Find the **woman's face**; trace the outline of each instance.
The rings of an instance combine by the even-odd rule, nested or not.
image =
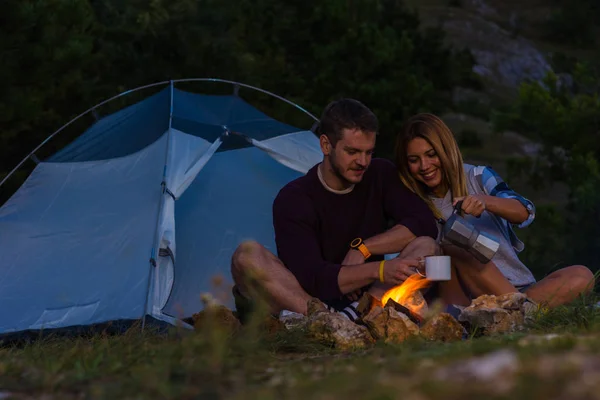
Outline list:
[[[429,142],[422,138],[418,137],[413,139],[408,143],[407,150],[407,157],[409,170],[414,179],[424,184],[434,192],[436,188],[440,188],[442,184],[443,172],[442,166],[439,157]]]

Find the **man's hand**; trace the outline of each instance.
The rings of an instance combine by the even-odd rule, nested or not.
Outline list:
[[[454,207],[459,201],[463,200],[462,207],[462,211],[467,214],[477,217],[479,217],[486,209],[485,195],[469,195],[465,197],[459,197],[455,198],[453,202]]]
[[[396,258],[391,260],[386,261],[384,265],[384,283],[387,284],[399,285],[401,284],[412,275],[416,273],[417,269],[419,266],[419,260],[402,259]]]
[[[350,249],[342,262],[342,265],[353,265],[364,264],[365,260],[363,254],[358,250],[354,249]]]
[[[354,249],[350,249],[342,262],[342,265],[357,265],[364,264],[365,260],[363,254],[358,250]],[[359,289],[346,294],[345,297],[351,301],[358,301],[363,290]]]

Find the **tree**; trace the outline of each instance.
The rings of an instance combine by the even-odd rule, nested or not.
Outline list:
[[[554,182],[563,182],[568,190],[568,203],[564,209],[552,208],[540,215],[543,222],[529,237],[537,237],[529,253],[529,260],[534,262],[547,261],[551,257],[565,264],[582,263],[598,269],[597,252],[600,241],[600,167],[598,161],[600,154],[600,99],[599,94],[600,80],[589,67],[579,64],[574,73],[575,86],[571,88],[562,85],[554,74],[550,73],[542,83],[527,83],[522,85],[517,101],[507,110],[496,115],[494,123],[497,130],[511,129],[520,132],[542,144],[538,157],[519,160],[512,163],[513,172],[527,175],[532,185],[539,187]]]
[[[360,99],[375,111],[380,119],[383,133],[379,148],[389,155],[393,136],[404,118],[418,111],[442,112],[451,105],[451,89],[457,85],[470,85],[475,83],[470,53],[447,48],[440,29],[421,30],[418,16],[396,0],[332,0],[315,4],[299,0],[239,0],[233,8],[230,2],[218,0],[20,0],[8,0],[1,3],[0,52],[0,77],[6,86],[0,95],[0,178],[36,145],[63,124],[86,109],[122,91],[155,82],[186,77],[213,77],[240,81],[275,92],[318,114],[331,99],[344,96]],[[288,105],[257,97],[253,103],[269,114],[293,124]],[[62,133],[45,146],[45,155],[61,148],[94,120],[90,119],[70,133]],[[22,181],[17,178],[14,188]]]

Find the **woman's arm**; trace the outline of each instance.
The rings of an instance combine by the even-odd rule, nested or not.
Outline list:
[[[535,207],[533,203],[510,188],[496,172],[489,167],[476,167],[475,176],[479,185],[485,194],[476,194],[468,196],[464,199],[462,210],[466,213],[477,216],[486,210],[521,228],[525,227],[532,223],[535,217]],[[454,205],[459,200],[455,198]]]
[[[510,223],[519,225],[525,222],[529,217],[529,212],[521,202],[513,198],[503,198],[487,195],[474,195],[477,197],[481,197],[485,205],[486,210],[502,218],[506,219]]]

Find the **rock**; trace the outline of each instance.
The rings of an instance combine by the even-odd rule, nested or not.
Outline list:
[[[367,326],[372,336],[377,340],[382,340],[386,338],[386,330],[387,316],[382,307],[376,306],[365,316],[363,316],[362,320]]]
[[[376,298],[366,291],[361,297],[358,304],[356,308],[359,314],[361,315],[365,315],[376,305],[380,305],[381,301]]]
[[[526,295],[519,293],[509,293],[500,296],[488,295],[483,295],[473,300],[471,304],[462,311],[458,319],[463,322],[468,322],[471,326],[482,328],[485,334],[512,332],[521,330],[525,321],[525,315],[529,306],[525,306],[527,299]]]
[[[547,72],[552,71],[552,67],[544,52],[536,47],[535,43],[521,35],[515,34],[516,27],[507,29],[506,25],[511,23],[510,17],[501,17],[488,1],[478,0],[463,1],[463,9],[469,11],[458,13],[449,18],[435,19],[435,25],[439,20],[442,28],[446,33],[446,41],[460,49],[466,47],[471,51],[475,60],[474,72],[493,84],[516,90],[523,81],[537,81],[541,83]],[[517,19],[513,16],[512,22],[517,24]]]
[[[392,307],[383,307],[376,306],[363,318],[363,322],[367,325],[369,331],[374,338],[378,340],[382,340],[388,343],[400,343],[412,336],[418,335],[419,329],[417,325],[411,321],[409,317],[402,313],[397,311]]]
[[[386,336],[385,343],[401,343],[411,337],[419,334],[419,327],[413,322],[412,322],[408,316],[389,307],[384,309],[387,313]]]
[[[345,317],[338,313],[326,311],[319,311],[310,315],[306,325],[309,336],[321,342],[331,345],[341,350],[348,350],[364,348],[374,343],[374,340],[367,328],[361,325],[356,324]]]
[[[307,320],[305,324],[309,337],[330,345],[342,350],[347,350],[363,348],[375,342],[374,340],[366,327],[356,324],[337,312],[330,312],[322,301],[316,298],[312,298],[307,305]]]
[[[322,312],[329,312],[329,311],[326,306],[322,301],[317,298],[313,298],[308,301],[307,306],[307,316],[310,316],[317,313]]]
[[[212,328],[216,326],[232,333],[238,331],[241,327],[241,323],[231,310],[222,305],[212,305],[206,307],[201,312],[193,314],[192,318],[195,330],[200,330],[206,327]]]
[[[448,342],[462,340],[463,336],[466,335],[466,331],[462,325],[453,317],[447,313],[440,313],[427,320],[420,330],[421,336],[428,340]]]
[[[286,330],[286,326],[283,322],[276,318],[268,314],[264,319],[259,326],[260,331],[265,333],[270,336],[282,331]]]
[[[283,310],[279,315],[279,320],[285,327],[288,330],[296,329],[304,327],[308,321],[308,317],[304,315],[299,313]]]
[[[490,308],[499,307],[509,310],[520,310],[522,305],[527,300],[527,296],[524,294],[519,292],[515,292],[498,296],[490,295],[484,295],[477,298],[472,302],[472,305],[482,307],[486,307]]]

